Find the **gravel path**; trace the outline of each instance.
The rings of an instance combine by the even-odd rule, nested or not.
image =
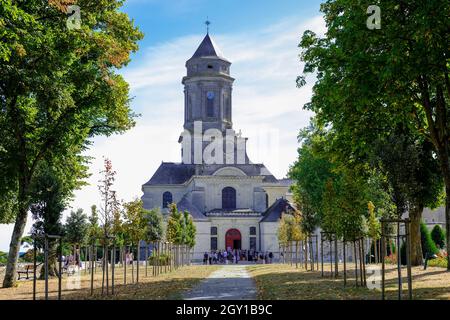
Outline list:
[[[195,287],[184,295],[184,300],[253,300],[257,298],[256,293],[256,287],[255,282],[248,272],[245,265],[227,265],[214,272]]]

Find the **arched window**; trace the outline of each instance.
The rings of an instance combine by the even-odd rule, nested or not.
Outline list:
[[[256,227],[250,227],[250,231],[249,229],[250,232],[250,235],[256,235]]]
[[[210,118],[215,116],[214,105],[215,93],[212,91],[208,91],[206,97],[206,113],[207,117],[211,117]]]
[[[226,120],[231,121],[231,110],[230,99],[231,98],[227,97],[225,99],[225,116]]]
[[[222,190],[222,207],[223,209],[232,210],[236,209],[236,191],[234,188],[230,187],[227,187]]]
[[[168,192],[164,192],[163,197],[163,208],[168,208],[168,205],[172,203],[173,202],[173,198],[171,193],[167,191]]]

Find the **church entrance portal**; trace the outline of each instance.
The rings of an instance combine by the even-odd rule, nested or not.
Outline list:
[[[241,249],[241,234],[239,230],[235,229],[231,229],[227,231],[225,238],[226,247],[227,251],[229,249],[235,250],[233,249]]]

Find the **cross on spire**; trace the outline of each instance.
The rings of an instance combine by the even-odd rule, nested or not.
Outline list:
[[[205,22],[205,24],[207,28],[207,34],[209,34],[209,27],[211,23],[209,20],[208,16],[207,19]]]

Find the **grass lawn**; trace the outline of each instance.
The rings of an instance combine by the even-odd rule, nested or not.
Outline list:
[[[81,270],[80,285],[80,289],[69,289],[71,282],[77,277],[71,276],[64,276],[62,284],[62,299],[78,299],[76,300],[91,299],[97,300],[104,299],[118,299],[137,300],[141,299],[150,300],[180,299],[182,292],[191,288],[204,278],[217,269],[217,266],[186,266],[175,271],[153,277],[151,268],[148,269],[148,276],[145,278],[145,269],[141,266],[139,284],[130,284],[132,277],[131,268],[127,267],[127,285],[123,285],[124,273],[122,268],[115,268],[115,296],[101,296],[101,286],[102,274],[100,270],[95,273],[94,290],[94,295],[90,296],[90,275]],[[27,300],[32,299],[33,281],[28,280],[26,281],[18,281],[17,287],[4,289],[0,287],[0,300],[10,299],[13,300]],[[49,298],[54,300],[57,296],[57,287],[58,283],[57,279],[49,279]],[[37,284],[37,299],[44,299],[44,281],[38,279]]]
[[[329,265],[324,266],[325,276],[321,277],[321,271],[309,271],[293,266],[281,264],[271,264],[267,265],[254,265],[247,268],[256,281],[259,299],[270,300],[305,300],[316,299],[339,300],[381,300],[381,291],[373,290],[363,287],[356,287],[353,268],[349,271],[347,287],[344,287],[343,274],[343,265],[339,265],[340,274],[338,278],[331,278]],[[450,299],[450,272],[438,267],[428,267],[426,271],[421,267],[413,267],[413,299]],[[386,299],[397,299],[397,272],[393,265],[388,265],[386,275]],[[407,297],[406,268],[402,269],[404,294],[405,300]]]

